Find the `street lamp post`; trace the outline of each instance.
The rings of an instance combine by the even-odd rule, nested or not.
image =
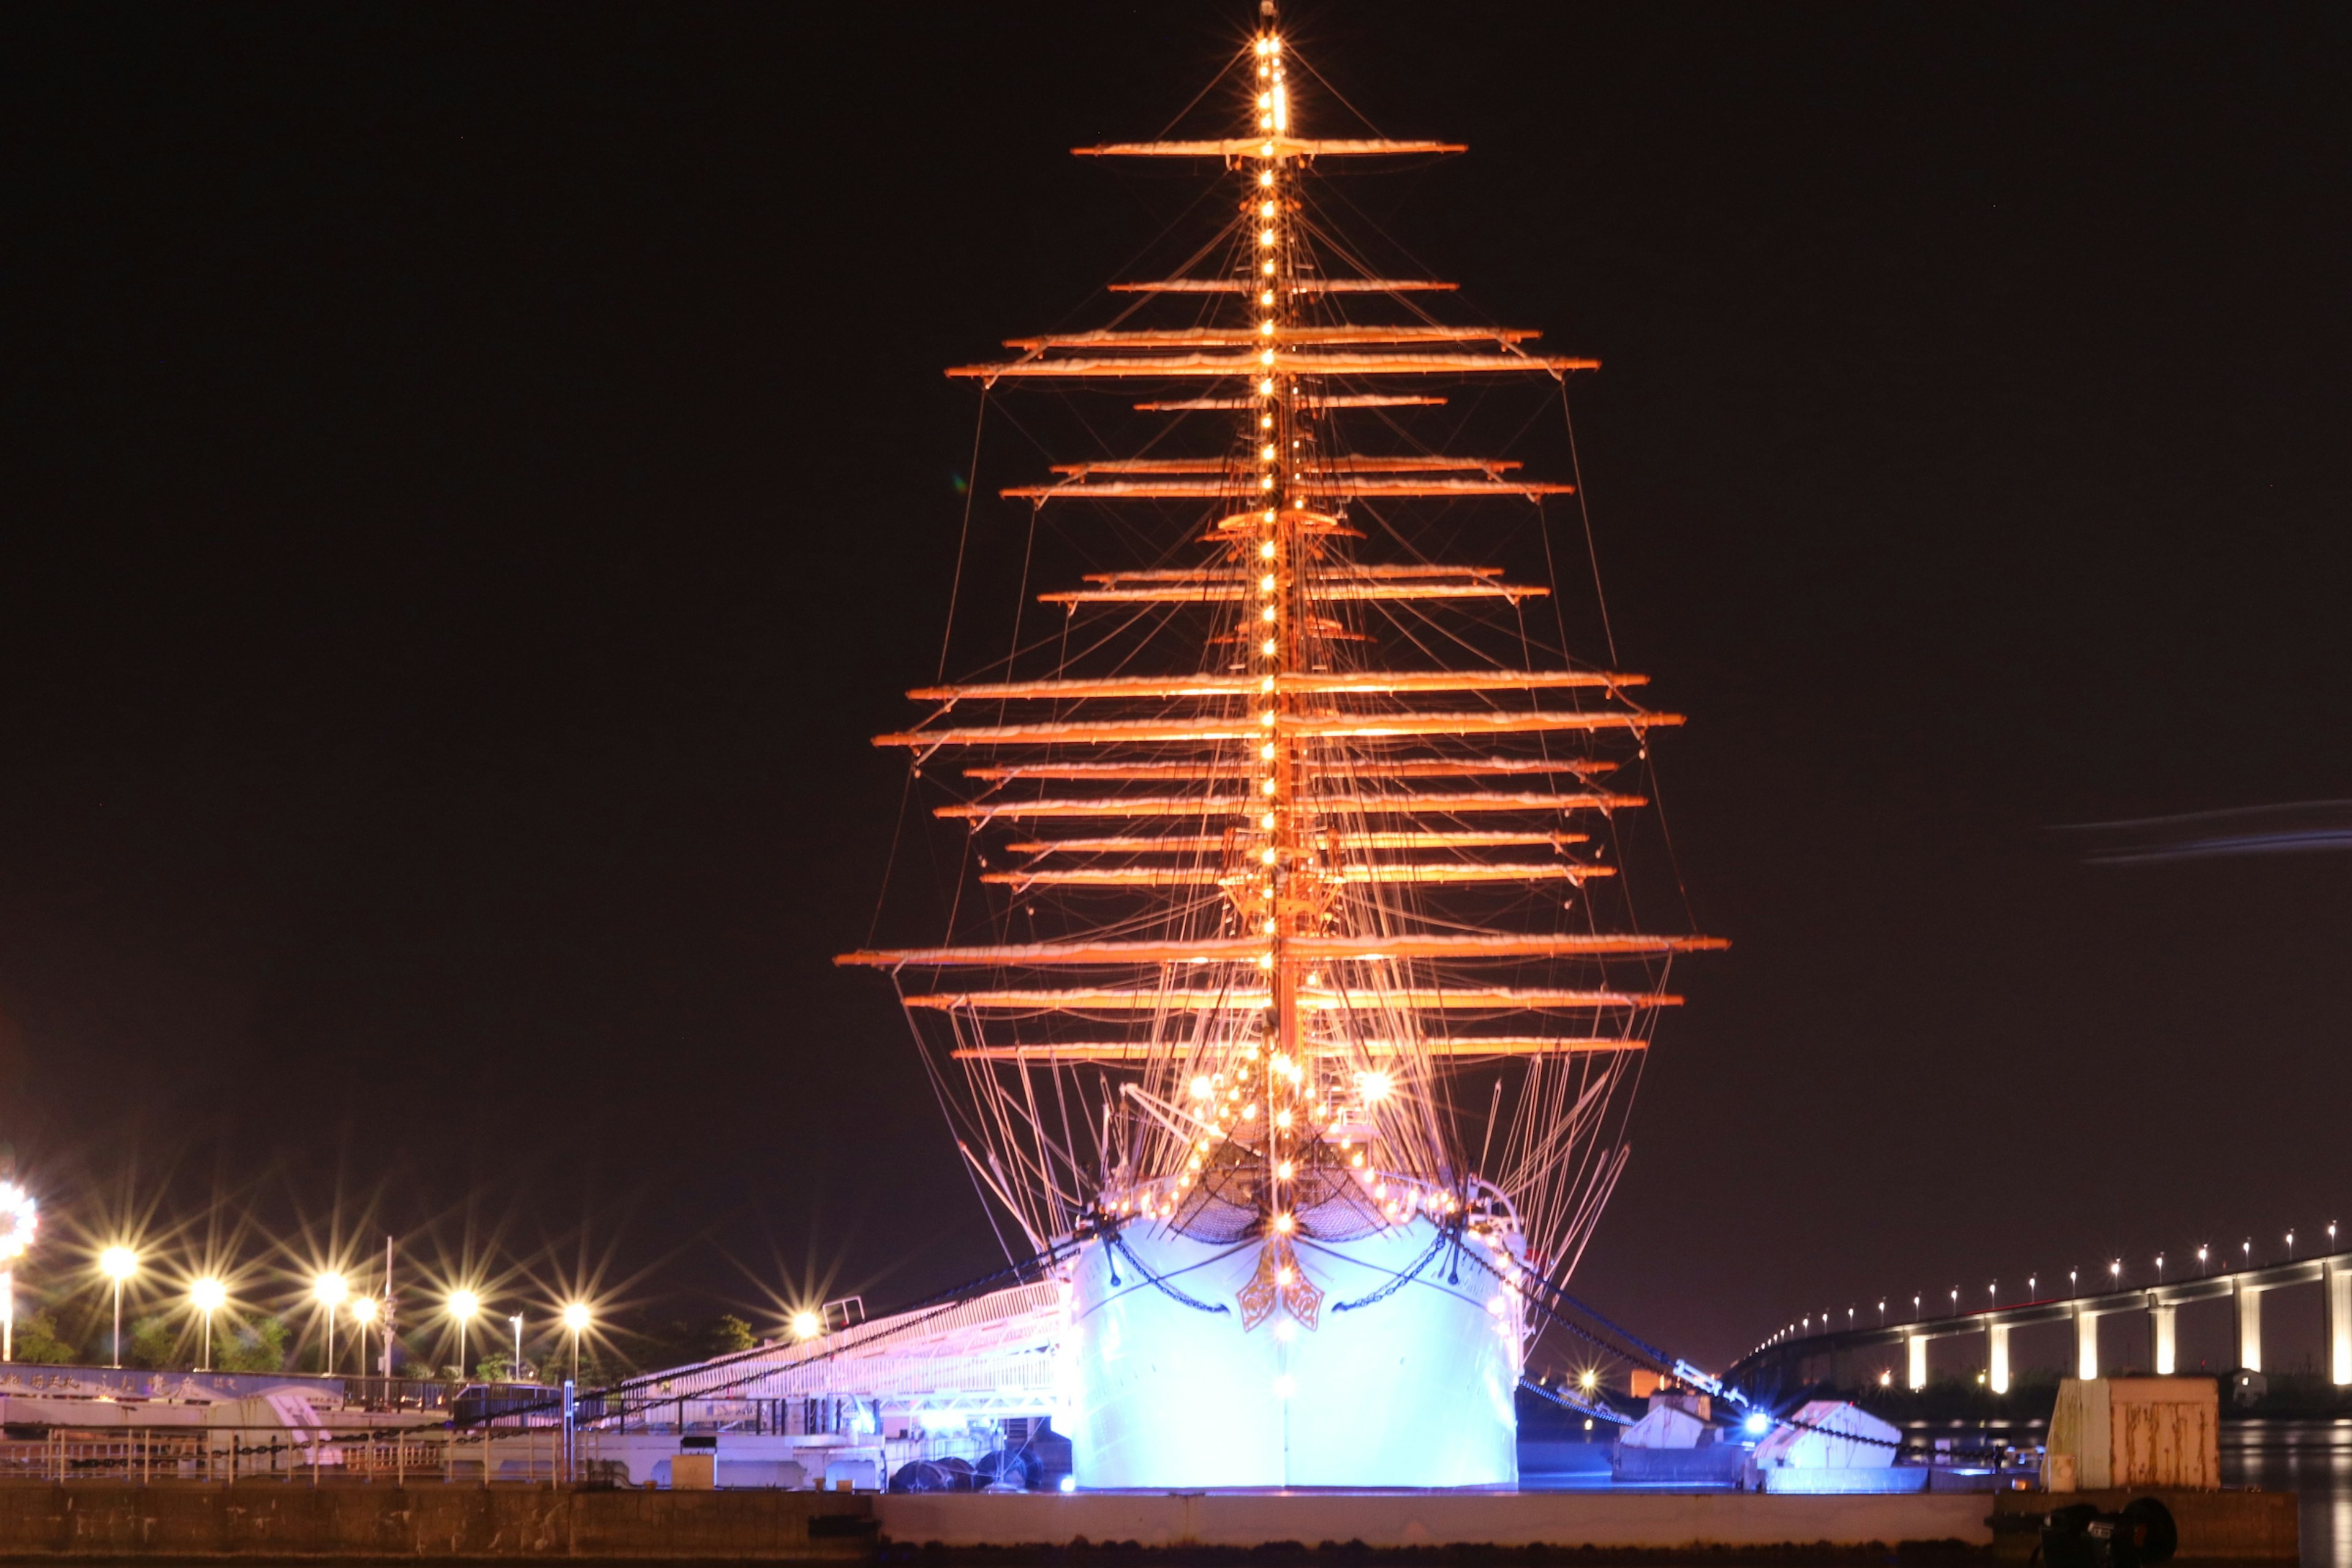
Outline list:
[[[452,1293],[447,1300],[447,1309],[458,1326],[458,1378],[461,1383],[466,1380],[466,1341],[467,1325],[480,1310],[480,1300],[474,1291],[461,1289]]]
[[[128,1247],[116,1246],[106,1248],[100,1257],[100,1268],[112,1282],[113,1313],[113,1368],[119,1370],[121,1365],[121,1306],[123,1285],[137,1271],[138,1256]]]
[[[361,1295],[352,1299],[350,1306],[359,1343],[362,1373],[365,1375],[368,1361],[366,1344],[367,1329],[377,1320],[379,1306],[378,1299],[369,1295]]]
[[[226,1303],[225,1285],[216,1279],[208,1277],[196,1280],[191,1288],[190,1303],[199,1311],[203,1320],[203,1352],[201,1370],[209,1371],[212,1365],[214,1340],[214,1314]]]
[[[325,1353],[323,1371],[331,1376],[334,1369],[334,1334],[336,1311],[349,1297],[348,1284],[341,1273],[324,1272],[314,1278],[313,1296],[325,1310]]]
[[[35,1199],[13,1180],[0,1179],[0,1363],[13,1362],[14,1292],[14,1263],[26,1253],[37,1227],[37,1205]]]
[[[510,1369],[510,1380],[519,1383],[522,1381],[522,1342],[523,1314],[510,1314],[509,1321],[513,1334],[513,1358]]]
[[[580,1342],[582,1335],[591,1322],[591,1309],[583,1302],[573,1301],[562,1309],[562,1320],[571,1337],[571,1360],[572,1380],[576,1385],[580,1373]]]

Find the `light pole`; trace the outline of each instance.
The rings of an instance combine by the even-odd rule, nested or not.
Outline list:
[[[519,1383],[522,1381],[522,1338],[523,1314],[510,1314],[509,1321],[513,1333],[513,1358],[510,1369],[510,1381]]]
[[[14,1292],[14,1263],[26,1253],[37,1227],[37,1205],[36,1200],[13,1180],[0,1180],[0,1363],[13,1362]]]
[[[2155,1262],[2158,1281],[2162,1282],[2165,1261],[2165,1254],[2159,1252],[2156,1257]]]
[[[350,1308],[359,1342],[362,1376],[365,1376],[368,1362],[366,1345],[366,1331],[378,1318],[379,1303],[376,1298],[365,1294],[352,1298]]]
[[[2028,1293],[2029,1300],[2036,1299],[2038,1276],[2029,1275],[2029,1289]]]
[[[2119,1288],[2120,1259],[2110,1261],[2111,1285]]]
[[[212,1365],[214,1337],[214,1315],[226,1302],[226,1289],[220,1279],[207,1277],[194,1281],[190,1291],[190,1302],[203,1317],[203,1351],[201,1370],[209,1371]]]
[[[2210,1274],[2209,1258],[2209,1247],[2201,1244],[2196,1252],[2200,1269],[2200,1275]]]
[[[447,1310],[458,1325],[458,1381],[466,1381],[466,1340],[467,1325],[479,1311],[481,1303],[478,1295],[470,1290],[460,1289],[452,1293],[447,1300]]]
[[[323,1372],[331,1376],[334,1369],[334,1333],[336,1310],[349,1297],[348,1283],[340,1273],[323,1271],[314,1279],[312,1289],[313,1297],[324,1310],[325,1324],[325,1352]]]
[[[2070,1295],[2079,1295],[2078,1269],[2069,1268]]]
[[[2294,1233],[2293,1229],[2289,1229],[2284,1236],[2287,1258],[2291,1261],[2294,1255]]]
[[[571,1360],[572,1380],[576,1385],[580,1373],[580,1338],[591,1322],[591,1309],[583,1302],[575,1301],[566,1305],[562,1310],[562,1320],[571,1337]]]
[[[137,1255],[128,1247],[116,1246],[104,1249],[100,1258],[100,1269],[112,1281],[113,1312],[113,1368],[119,1370],[121,1365],[121,1304],[123,1285],[138,1269]]]

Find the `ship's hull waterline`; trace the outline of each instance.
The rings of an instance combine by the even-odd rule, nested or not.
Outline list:
[[[1258,1268],[1263,1240],[1214,1245],[1156,1225],[1133,1225],[1118,1240],[1087,1244],[1074,1266],[1069,1327],[1062,1345],[1065,1415],[1056,1421],[1072,1441],[1076,1481],[1085,1488],[1493,1487],[1517,1483],[1515,1395],[1523,1361],[1519,1303],[1489,1269],[1445,1244],[1433,1223],[1422,1217],[1344,1242],[1298,1242],[1299,1266],[1323,1295],[1313,1330],[1282,1311],[1247,1330],[1236,1298]]]

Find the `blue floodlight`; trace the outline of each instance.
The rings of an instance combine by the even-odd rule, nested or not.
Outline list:
[[[1746,1432],[1751,1436],[1759,1436],[1766,1435],[1771,1428],[1771,1418],[1761,1410],[1750,1413],[1745,1419],[1744,1426]]]
[[[1060,1491],[1064,1493],[1073,1493],[1076,1489],[1076,1482],[1074,1475],[1065,1475],[1060,1479],[1058,1485]]]

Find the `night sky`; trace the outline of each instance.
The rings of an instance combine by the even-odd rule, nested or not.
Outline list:
[[[1002,1265],[884,983],[828,962],[866,937],[890,853],[904,761],[869,747],[939,659],[977,394],[940,375],[1014,333],[1107,319],[1097,292],[1197,187],[1067,158],[1071,144],[1155,133],[1223,64],[1250,19],[1241,5],[969,6],[16,7],[2,22],[0,351],[0,1130],[53,1217],[47,1289],[72,1284],[74,1242],[142,1215],[165,1251],[401,1234],[424,1262],[485,1269],[501,1311],[592,1278],[631,1312],[692,1315],[861,1289],[878,1309]],[[2352,806],[2079,835],[2063,826],[2352,798],[2352,563],[2344,488],[2352,339],[2346,12],[2326,7],[1468,7],[1328,0],[1286,12],[1296,47],[1385,132],[1464,139],[1469,156],[1366,183],[1385,229],[1490,316],[1606,363],[1575,387],[1585,476],[1621,659],[1694,723],[1659,745],[1666,823],[1697,924],[1736,946],[1685,968],[1635,1111],[1633,1163],[1576,1288],[1648,1338],[1719,1362],[1797,1314],[2086,1270],[2352,1222],[2344,1131],[2352,1093]],[[1021,514],[981,501],[966,590],[1007,608]],[[2277,1320],[2274,1365],[2317,1353],[2317,1301]],[[983,456],[983,488],[1041,478],[1045,457],[1014,442]],[[2218,1315],[2182,1321],[2187,1359],[2225,1356]]]

